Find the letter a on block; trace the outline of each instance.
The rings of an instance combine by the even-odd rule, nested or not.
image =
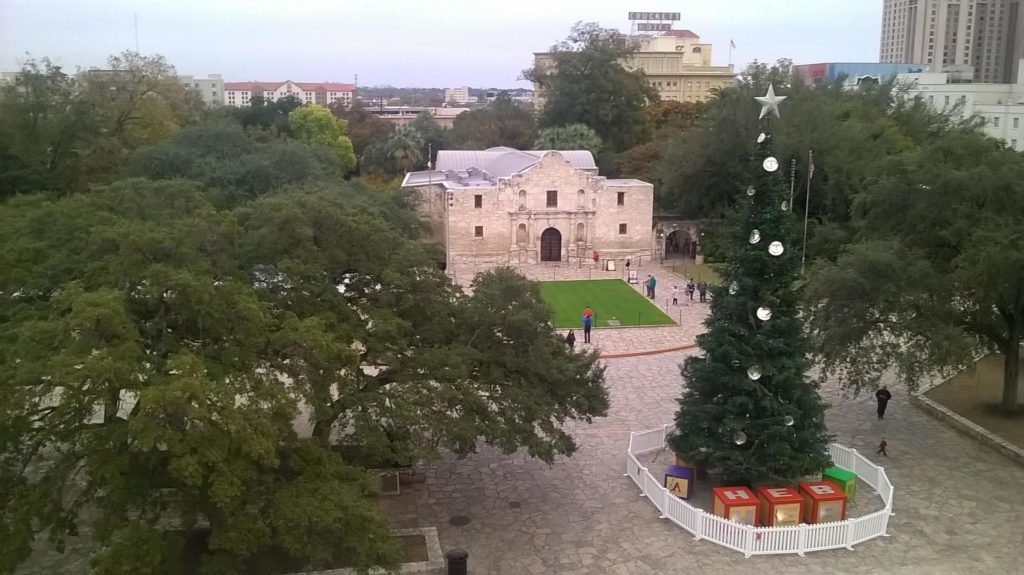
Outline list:
[[[687,497],[687,480],[682,478],[674,477],[668,477],[667,485],[669,492],[678,497],[685,498]]]
[[[728,499],[733,500],[740,499],[744,500],[748,500],[750,499],[746,491],[724,491],[722,492]]]
[[[819,495],[833,494],[836,493],[832,486],[825,484],[819,485],[812,485],[808,486],[813,492]]]

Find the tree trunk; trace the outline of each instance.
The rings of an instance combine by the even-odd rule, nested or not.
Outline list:
[[[1001,405],[1002,410],[1009,413],[1014,412],[1022,402],[1018,396],[1021,389],[1020,381],[1021,375],[1020,368],[1021,348],[1020,350],[1022,332],[1020,322],[1014,322],[1010,327],[1006,347],[1002,350],[1004,355],[1004,372],[1003,391]]]

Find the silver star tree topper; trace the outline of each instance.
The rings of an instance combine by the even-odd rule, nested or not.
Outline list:
[[[767,116],[772,116],[776,118],[780,118],[778,106],[787,97],[780,97],[775,95],[773,84],[769,86],[766,96],[762,97],[754,97],[762,105],[762,109],[760,113],[759,119],[763,119]]]

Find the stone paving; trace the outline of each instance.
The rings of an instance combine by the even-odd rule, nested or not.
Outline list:
[[[629,433],[670,423],[682,385],[677,366],[689,352],[677,351],[648,356],[606,359],[608,384],[612,398],[610,414],[591,425],[570,424],[581,448],[572,458],[561,458],[550,466],[519,453],[506,455],[489,448],[463,460],[448,459],[427,468],[425,483],[402,484],[402,495],[380,499],[397,528],[437,527],[443,549],[463,548],[470,553],[470,573],[494,575],[550,574],[567,575],[638,575],[783,572],[787,573],[1024,574],[1024,469],[917,410],[907,402],[905,390],[889,381],[894,396],[884,421],[876,420],[872,397],[849,398],[831,385],[821,391],[831,406],[826,421],[839,442],[871,455],[882,435],[888,439],[890,457],[881,461],[896,489],[889,537],[861,543],[853,551],[834,550],[799,556],[745,556],[705,541],[698,541],[670,521],[658,519],[658,512],[623,473]],[[674,327],[595,330],[595,344],[606,356],[689,343],[699,331],[707,306],[682,306],[683,324]],[[87,573],[80,549],[63,560],[53,556],[18,573]],[[576,279],[623,274],[577,268]],[[543,266],[523,266],[525,275],[539,279],[552,270]],[[461,514],[472,519],[463,527],[452,526],[447,520]],[[663,270],[658,283],[671,285],[668,272]],[[639,276],[652,273],[646,263]],[[567,267],[553,271],[570,275]],[[471,276],[464,268],[459,278]]]
[[[581,449],[571,458],[564,458],[549,466],[519,453],[507,456],[488,448],[465,460],[447,460],[428,468],[426,483],[403,486],[401,496],[381,500],[398,527],[438,526],[443,549],[464,548],[470,553],[470,572],[485,574],[631,575],[689,573],[761,573],[775,569],[789,573],[1024,573],[1024,469],[912,408],[903,389],[891,382],[895,397],[884,421],[876,420],[872,397],[849,398],[829,385],[822,392],[831,404],[826,420],[840,442],[872,455],[882,435],[888,439],[890,457],[881,461],[896,489],[893,517],[889,525],[890,536],[858,544],[854,551],[834,550],[799,556],[765,556],[749,558],[705,541],[695,541],[686,531],[663,519],[623,473],[629,432],[650,429],[671,421],[681,384],[677,369],[687,352],[676,352],[606,361],[612,405],[608,418],[573,427]],[[449,517],[466,514],[472,521],[462,528],[449,525]]]

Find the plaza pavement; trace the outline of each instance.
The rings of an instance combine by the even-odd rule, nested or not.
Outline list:
[[[799,556],[744,556],[706,541],[697,541],[680,527],[658,517],[658,512],[624,473],[629,433],[670,424],[682,386],[678,366],[690,351],[617,358],[613,356],[689,342],[700,330],[707,305],[682,306],[683,324],[674,327],[595,330],[594,344],[606,356],[607,380],[612,400],[608,416],[590,425],[569,423],[580,445],[577,453],[550,466],[519,453],[506,455],[489,448],[463,460],[449,459],[427,467],[425,483],[403,483],[400,496],[379,499],[397,528],[437,526],[443,550],[461,548],[469,551],[469,572],[475,575],[556,575],[789,574],[1024,574],[1024,468],[922,413],[908,403],[904,389],[889,381],[894,396],[884,421],[877,421],[872,397],[848,398],[833,386],[822,388],[823,397],[832,404],[825,420],[838,441],[871,455],[883,434],[888,440],[890,457],[880,459],[895,487],[894,515],[889,524],[889,537],[860,543],[854,551],[834,550]],[[27,574],[87,573],[88,565],[81,538],[74,538],[67,555],[39,554],[16,572]],[[461,528],[450,525],[449,517],[467,515],[471,521]],[[539,265],[523,271],[534,278],[551,271]],[[662,270],[658,283],[670,283],[668,272]],[[868,488],[862,488],[858,497],[876,497]],[[600,272],[618,278],[618,272]]]
[[[885,467],[896,489],[889,536],[861,543],[852,550],[834,550],[799,556],[762,556],[746,559],[742,554],[694,538],[673,523],[658,518],[658,512],[623,473],[629,432],[651,429],[671,422],[682,384],[678,367],[689,351],[605,360],[612,402],[609,414],[590,425],[570,424],[580,445],[578,452],[549,466],[519,453],[506,455],[489,448],[463,460],[448,459],[427,468],[425,483],[402,485],[402,495],[381,500],[397,527],[437,526],[443,549],[467,549],[471,573],[497,575],[546,574],[573,575],[620,575],[734,573],[786,573],[1007,574],[1024,573],[1024,468],[923,414],[907,402],[905,390],[890,380],[894,396],[884,421],[877,421],[871,396],[849,397],[830,384],[821,393],[832,405],[825,420],[838,441],[865,453]],[[687,320],[680,327],[595,330],[595,344],[607,356],[677,341],[699,332],[699,313],[706,313],[706,306],[687,306]],[[872,455],[882,435],[888,439],[890,458]],[[464,527],[451,526],[448,519],[463,514],[471,519]],[[867,487],[858,497],[877,497]]]

